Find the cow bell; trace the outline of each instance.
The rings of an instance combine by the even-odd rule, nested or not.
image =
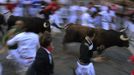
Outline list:
[[[124,41],[128,41],[130,39],[124,36],[125,35],[120,35],[120,39]]]

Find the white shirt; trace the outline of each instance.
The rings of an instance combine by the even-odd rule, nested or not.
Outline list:
[[[61,7],[58,11],[62,14],[59,15],[63,18],[66,18],[67,19],[69,15],[69,13],[68,8],[64,6],[65,7]],[[64,14],[63,15],[63,13],[64,13]]]
[[[77,5],[73,5],[69,7],[69,14],[68,19],[68,23],[74,23],[75,24],[76,23],[78,18],[78,14],[79,6]]]
[[[4,13],[8,12],[7,8],[5,6],[1,5],[0,8],[0,13],[4,14]],[[6,0],[0,0],[0,3],[6,3]]]
[[[115,11],[110,10],[107,6],[101,6],[100,8],[101,12],[98,13],[102,16],[102,22],[112,22],[112,17],[113,17],[117,16],[115,15]]]
[[[108,6],[101,6],[100,9],[102,11],[108,11],[109,10]]]
[[[94,7],[92,7],[88,10],[93,13],[98,11],[97,10],[95,7]]]
[[[102,22],[111,22],[112,20],[111,14],[107,11],[102,11],[98,13],[102,16],[101,19]]]
[[[62,18],[60,14],[62,14],[58,11],[57,11],[52,15],[50,17],[50,23],[55,23],[56,25],[60,25],[62,22],[63,24],[63,22]]]
[[[32,2],[32,0],[21,0],[19,1],[23,4],[31,4]]]
[[[95,26],[100,25],[101,25],[101,16],[97,16],[93,18],[93,23]]]
[[[30,32],[23,32],[19,34],[18,34],[11,39],[7,41],[7,45],[11,46],[15,44],[19,45],[18,46],[17,50],[20,55],[20,56],[27,57],[35,57],[36,56],[36,52],[39,47],[39,36],[37,34]]]
[[[131,32],[134,32],[134,23],[130,21],[126,20],[124,24],[126,28],[129,28],[127,29]]]
[[[69,0],[59,0],[57,1],[61,4],[68,4],[69,2]]]
[[[10,3],[17,3],[19,1],[17,0],[10,0]],[[0,3],[7,3],[7,0],[0,0]]]
[[[116,16],[115,11],[111,10],[109,11],[111,12],[109,12],[112,17],[115,17]]]
[[[17,16],[23,16],[23,8],[21,7],[16,7],[13,11],[12,15]]]
[[[88,11],[88,8],[84,6],[80,6],[79,8],[79,12],[80,10],[83,14],[84,13]]]
[[[90,15],[91,14],[86,13],[83,13],[81,17],[81,25],[85,26],[89,26],[90,28],[89,24],[90,26],[93,22],[93,20]]]
[[[6,0],[0,0],[0,3],[6,3]]]
[[[77,15],[78,9],[79,11],[79,6],[77,5],[73,5],[72,7],[71,5],[69,9],[70,15]]]

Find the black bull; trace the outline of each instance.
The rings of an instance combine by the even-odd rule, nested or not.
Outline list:
[[[129,46],[129,44],[127,36],[125,36],[125,34],[121,32],[113,31],[115,30],[110,30],[96,29],[82,26],[78,25],[71,25],[66,29],[64,38],[63,39],[63,45],[68,43],[77,42],[82,42],[86,35],[87,37],[90,32],[94,32],[95,36],[93,40],[94,45],[93,49],[94,47],[94,50],[96,50],[100,53],[102,53],[102,51],[107,48],[112,46],[127,47]],[[104,46],[103,50],[100,49],[98,49],[96,48],[101,46]]]
[[[35,17],[27,17],[13,16],[11,15],[7,21],[6,23],[5,21],[1,22],[1,24],[5,24],[5,22],[7,26],[8,24],[8,30],[11,29],[12,26],[16,24],[14,23],[18,20],[23,20],[24,21],[26,25],[30,25],[31,27],[35,27],[35,32],[39,33],[40,32],[49,31],[50,32],[51,31],[50,26],[50,25],[49,21],[41,18]],[[2,20],[4,19],[2,18],[1,18]],[[44,26],[45,24],[45,28]],[[1,14],[1,16],[2,16],[2,15]]]

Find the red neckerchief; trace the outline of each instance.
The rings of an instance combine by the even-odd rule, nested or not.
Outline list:
[[[48,51],[52,52],[53,50],[54,49],[50,46],[46,49],[48,49]]]

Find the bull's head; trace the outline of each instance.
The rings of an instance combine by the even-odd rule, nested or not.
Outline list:
[[[120,35],[120,39],[123,41],[128,41],[129,39],[129,38],[123,35]]]
[[[46,21],[43,23],[43,27],[45,28],[43,29],[45,31],[51,32],[50,23],[49,21]],[[45,29],[45,30],[44,29]]]
[[[124,46],[128,46],[129,42],[128,43],[129,39],[126,34],[126,32],[127,28],[122,28],[122,30],[121,28],[119,32],[121,33],[120,38],[121,42],[122,40],[122,45]]]
[[[48,23],[50,22],[44,22],[43,27],[46,28],[51,25]]]
[[[129,45],[129,38],[123,34],[121,35],[120,36],[120,41],[121,39],[120,45],[123,46],[128,47]]]

